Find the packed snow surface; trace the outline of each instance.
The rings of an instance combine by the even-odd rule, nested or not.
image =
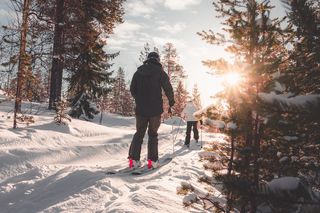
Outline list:
[[[198,177],[204,174],[203,163],[199,161],[199,155],[200,147],[192,140],[190,149],[184,148],[183,143],[185,132],[185,122],[176,117],[162,123],[159,132],[159,159],[173,157],[172,162],[155,171],[141,176],[125,175],[107,175],[105,171],[121,169],[127,166],[127,155],[130,143],[135,130],[135,118],[105,114],[101,126],[99,122],[99,116],[92,122],[74,119],[67,125],[59,126],[53,122],[53,112],[46,110],[46,105],[32,104],[23,104],[23,110],[34,115],[35,123],[28,125],[20,124],[18,129],[12,129],[12,117],[13,101],[2,99],[0,103],[0,213],[63,212],[106,212],[110,213],[135,212],[206,212],[201,208],[192,209],[183,207],[183,201],[190,198],[177,194],[177,188],[184,182],[201,186],[198,182]],[[142,161],[146,163],[146,153],[147,135],[142,150]],[[203,132],[203,140],[215,137]]]

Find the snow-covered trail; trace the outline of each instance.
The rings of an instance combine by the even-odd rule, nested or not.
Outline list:
[[[45,114],[36,117],[36,123],[30,126],[16,130],[11,129],[12,119],[0,116],[0,200],[1,212],[108,212],[203,212],[203,209],[183,209],[182,198],[175,191],[182,181],[197,183],[197,178],[205,173],[198,155],[200,148],[193,141],[190,150],[183,147],[184,129],[182,125],[176,139],[174,148],[173,159],[171,163],[147,174],[139,176],[125,175],[108,176],[104,172],[110,169],[116,169],[127,166],[127,154],[131,140],[135,130],[135,119],[109,115],[104,118],[104,125],[73,119],[69,126],[57,126],[51,121],[52,117]],[[178,130],[177,119],[172,128],[170,124],[162,124],[159,131],[159,158],[172,157],[172,141]],[[142,160],[146,158],[146,138],[142,153]],[[5,113],[0,109],[1,115]],[[208,137],[205,133],[204,138]]]

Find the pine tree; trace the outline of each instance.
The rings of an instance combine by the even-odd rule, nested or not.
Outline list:
[[[179,63],[179,59],[178,54],[176,49],[172,43],[166,43],[163,48],[162,54],[162,58],[161,60],[164,70],[168,75],[172,85],[174,89],[176,89],[180,81],[187,77],[186,76],[183,68]]]
[[[124,70],[120,67],[117,72],[116,77],[115,75],[115,80],[112,87],[112,96],[110,101],[111,107],[111,113],[113,113],[123,115],[124,113],[124,108],[123,110],[124,104],[124,98],[127,94],[125,93],[126,89],[125,76]]]
[[[51,11],[52,5],[50,1],[43,1],[34,0],[29,1],[27,21],[28,21],[28,30],[25,36],[26,37],[25,48],[26,55],[25,60],[27,69],[25,78],[24,79],[25,83],[22,84],[21,94],[22,100],[30,100],[35,101],[39,100],[38,94],[35,94],[37,86],[42,86],[42,81],[36,77],[40,75],[46,74],[49,66],[49,62],[51,59],[51,37],[52,35],[50,31],[51,27]],[[9,87],[9,83],[17,85],[17,79],[12,78],[17,71],[17,64],[20,52],[19,51],[19,45],[20,37],[19,39],[20,29],[20,19],[16,18],[2,28],[3,34],[1,41],[5,49],[9,49],[1,60],[8,69],[7,86],[8,92],[12,92]],[[23,2],[14,0],[10,0],[10,2],[14,11],[17,15],[17,17],[23,12]],[[34,86],[35,82],[40,84]],[[14,93],[8,95],[16,94],[16,90]]]
[[[186,89],[184,87],[183,83],[180,81],[176,90],[174,93],[175,97],[175,104],[173,108],[173,115],[180,116],[186,104],[187,100],[188,93]]]
[[[110,91],[106,92],[103,89],[101,96],[97,99],[96,103],[99,111],[100,111],[100,118],[99,123],[102,124],[103,118],[104,113],[108,111],[109,109],[109,101]]]
[[[25,100],[27,100],[31,102],[43,102],[45,99],[45,92],[42,80],[41,72],[39,71],[35,72],[35,74],[30,70],[28,70],[26,74],[24,89],[23,98]]]
[[[5,33],[7,28],[8,30],[8,26],[2,26],[2,37],[0,41],[1,52],[1,56],[0,58],[1,62],[1,66],[4,68],[3,72],[6,72],[7,74],[8,75],[1,79],[6,82],[4,84],[5,86],[3,87],[7,95],[7,96],[11,97],[15,95],[16,89],[12,89],[11,85],[13,78],[15,69],[18,62],[18,56],[17,51],[15,47],[19,45],[15,42],[12,42],[15,36],[15,35]]]
[[[184,81],[182,80],[187,77],[186,76],[183,67],[179,64],[178,60],[178,56],[177,52],[172,43],[166,43],[163,48],[162,55],[161,63],[162,63],[164,71],[168,74],[171,83],[174,90],[175,91],[176,91],[180,81]],[[164,119],[168,118],[169,114],[168,115],[169,104],[167,98],[166,99],[164,92],[163,95],[163,103],[164,113],[162,114],[162,118]]]
[[[48,87],[48,81],[52,81],[50,86],[54,87],[47,91],[51,93],[49,108],[53,107],[54,101],[59,99],[61,92],[62,69],[65,69],[69,75],[67,79],[70,79],[77,69],[84,64],[80,62],[80,57],[85,49],[89,50],[95,46],[91,43],[95,40],[97,45],[106,45],[101,39],[111,34],[114,28],[115,24],[122,22],[123,8],[122,9],[123,0],[111,0],[107,1],[101,0],[89,1],[67,0],[69,1],[62,0],[52,1],[44,0],[42,1],[37,0],[30,1],[28,21],[29,27],[26,45],[26,51],[30,60],[30,76],[35,76],[35,72],[41,72],[49,79],[45,81]],[[19,51],[16,47],[19,39],[16,23],[13,25],[4,27],[4,34],[0,42],[2,48],[13,47],[11,53],[7,56],[4,62],[8,64],[9,71],[7,85],[11,80],[10,74],[16,71],[15,67],[18,60]],[[105,64],[109,64],[104,68],[110,68],[110,61],[118,54],[108,54],[104,53]],[[16,13],[22,12],[19,6],[20,2],[15,0],[10,0],[15,6]],[[79,95],[76,97],[85,97],[93,99],[96,94],[89,94],[85,96]],[[90,38],[90,47],[84,47],[85,40]],[[52,61],[53,70],[51,79],[47,71],[51,69],[51,63]],[[100,86],[108,87],[109,81]],[[58,76],[54,74],[58,71]],[[24,89],[21,89],[22,93],[24,93]],[[63,33],[63,42],[61,41]]]
[[[24,0],[23,9],[22,24],[21,28],[20,45],[19,58],[19,62],[17,78],[17,86],[15,102],[14,117],[14,121],[13,128],[17,128],[17,123],[16,118],[17,120],[17,113],[21,112],[21,103],[22,99],[21,95],[24,82],[23,81],[27,68],[27,55],[26,50],[27,40],[26,40],[28,28],[28,16],[30,4],[30,0]]]
[[[264,113],[259,103],[258,95],[262,92],[269,92],[273,84],[272,74],[276,73],[281,70],[281,65],[286,52],[282,44],[282,30],[279,24],[284,20],[270,19],[270,13],[272,8],[267,1],[260,2],[253,0],[221,0],[213,3],[216,10],[220,16],[225,18],[224,22],[226,35],[212,31],[199,33],[200,36],[209,43],[217,45],[224,44],[231,41],[231,45],[227,46],[227,50],[236,56],[236,61],[231,64],[222,59],[216,60],[209,60],[204,63],[214,69],[216,74],[224,74],[236,69],[240,74],[244,82],[237,87],[229,86],[224,96],[229,106],[229,114],[225,119],[227,129],[226,133],[230,135],[232,152],[230,154],[228,175],[219,178],[225,179],[225,187],[228,189],[226,193],[228,198],[228,212],[232,210],[236,200],[242,212],[256,212],[257,204],[255,197],[248,192],[242,191],[240,182],[234,182],[227,181],[234,177],[250,183],[254,186],[258,185],[260,180],[266,177],[261,174],[263,163],[257,161],[261,158],[261,146],[267,146],[269,142],[264,133],[265,128],[264,119],[268,114],[267,110]]]
[[[148,55],[151,51],[151,50],[149,43],[148,42],[144,45],[144,49],[141,51],[140,52],[139,60],[142,64],[146,59],[147,61],[147,57]],[[153,47],[153,50],[152,51],[155,52],[159,53],[159,49],[157,47]]]
[[[55,1],[45,0],[32,0],[32,2],[29,20],[30,24],[28,36],[28,51],[30,55],[31,59],[32,74],[37,78],[37,75],[41,80],[41,87],[46,86],[45,91],[41,91],[41,96],[46,96],[40,98],[42,102],[47,99],[50,92],[48,88],[50,79],[51,68],[53,55],[52,53],[53,49],[54,26],[55,20],[54,22]],[[34,96],[38,96],[35,93]],[[40,83],[40,81],[36,82]],[[36,90],[33,91],[36,92]]]
[[[299,95],[307,96],[311,94],[320,94],[320,87],[319,83],[320,77],[320,69],[319,65],[320,61],[320,55],[319,51],[320,45],[320,18],[319,13],[320,3],[311,1],[303,0],[299,1],[296,0],[292,1],[286,1],[288,11],[289,23],[292,25],[289,42],[293,45],[293,49],[289,51],[289,61],[290,65],[280,80],[280,82],[284,84],[287,92],[291,92],[290,97],[294,98],[294,96]],[[304,106],[299,109],[294,106],[295,109],[289,109],[286,118],[280,115],[282,119],[291,124],[291,135],[299,136],[299,141],[301,142],[300,147],[306,146],[306,144],[316,144],[320,137],[320,133],[315,129],[319,128],[319,122],[315,120],[317,112],[317,102],[314,103],[310,103],[307,110]],[[299,120],[299,125],[295,125],[297,120]],[[305,115],[307,114],[314,115],[310,117]]]
[[[112,113],[119,114],[125,116],[133,115],[133,100],[129,91],[128,86],[125,81],[125,75],[124,70],[120,67],[117,72],[117,75],[115,76],[115,80],[113,84],[110,100],[110,112]]]
[[[62,81],[63,71],[63,50],[64,52],[63,44],[63,40],[64,16],[65,0],[56,0],[55,17],[55,23],[54,38],[53,49],[52,66],[50,80],[50,88],[49,105],[49,109],[54,109],[55,107],[55,103],[59,101],[61,98]]]
[[[319,31],[316,27],[320,22],[318,14],[319,3],[304,1],[286,1],[290,26],[289,37],[289,42],[294,48],[289,50],[288,64],[286,67],[286,71],[279,77],[278,88],[275,95],[266,94],[260,98],[264,100],[265,108],[273,113],[268,118],[268,124],[274,128],[266,129],[270,141],[274,149],[267,147],[262,151],[267,155],[272,156],[277,155],[277,158],[273,160],[274,167],[270,168],[268,172],[272,172],[278,176],[304,176],[313,187],[320,188],[319,179],[308,175],[317,171],[319,161],[318,152],[319,148],[318,144],[320,139],[319,126],[320,119],[318,113],[318,109],[320,105],[319,94],[319,86],[318,82],[319,76],[319,69],[317,64],[319,64]],[[264,97],[272,97],[271,102]],[[313,159],[312,162],[305,159]]]
[[[45,102],[47,98],[48,97],[46,88],[45,87],[45,82],[44,82],[46,79],[41,72],[39,70],[35,72],[34,77],[34,82],[32,90],[33,90],[32,95],[33,93],[33,101],[38,102]]]
[[[42,77],[42,72],[39,70],[35,71],[31,70],[31,68],[30,63],[27,63],[26,67],[26,71],[24,81],[24,85],[23,83],[22,88],[21,99],[25,101],[36,102],[44,102],[47,98],[47,94],[44,82],[45,78]],[[6,91],[8,95],[15,94],[17,86],[17,77],[12,79],[7,87]]]
[[[319,2],[316,2],[308,0],[291,0],[293,1],[283,0],[286,4],[289,12],[288,15],[290,26],[292,26],[291,31],[290,43],[293,45],[293,49],[289,50],[290,68],[286,72],[283,78],[284,82],[287,86],[287,90],[295,94],[320,94],[320,76],[319,72],[320,54],[319,50],[320,48],[320,27]]]
[[[36,102],[43,102],[46,98],[46,91],[44,87],[44,83],[45,79],[43,79],[43,75],[41,69],[37,66],[37,62],[35,62],[35,58],[33,54],[36,53],[30,48],[30,44],[25,59],[25,74],[21,90],[21,100],[26,100]],[[16,93],[17,84],[17,80],[18,76],[13,79],[11,76],[15,70],[16,56],[13,56],[9,61],[4,63],[7,68],[8,75],[6,79],[6,84],[5,88],[7,95],[12,96]]]
[[[83,113],[87,118],[92,119],[94,114],[97,114],[98,112],[93,105],[93,101],[100,96],[104,87],[103,83],[104,84],[110,84],[111,80],[110,75],[113,73],[104,71],[108,69],[109,65],[106,61],[107,56],[104,52],[103,48],[105,44],[97,38],[98,41],[95,40],[90,42],[90,39],[84,39],[88,41],[83,45],[82,54],[79,55],[80,63],[78,69],[74,71],[74,72],[70,79],[69,96],[73,97],[71,100],[71,104],[72,108],[70,114],[73,117],[79,118]]]
[[[59,125],[63,124],[66,125],[68,120],[70,122],[71,122],[71,118],[70,117],[66,112],[69,105],[69,103],[64,99],[62,99],[62,100],[56,103],[56,114],[54,118],[54,121]]]
[[[126,90],[125,88],[123,99],[124,97],[123,104],[123,115],[126,116],[133,116],[135,113],[135,103],[134,99],[131,95],[129,88],[130,83],[127,83]]]
[[[70,43],[71,47],[68,51],[67,59],[68,64],[66,68],[69,72],[70,77],[69,78],[70,85],[68,91],[71,98],[72,96],[71,105],[72,109],[70,114],[75,117],[79,117],[83,114],[90,119],[98,112],[92,104],[94,100],[101,95],[104,88],[109,86],[112,82],[111,76],[112,72],[107,70],[112,66],[109,61],[117,56],[119,54],[105,54],[104,47],[107,43],[101,39],[102,33],[107,35],[111,33],[116,23],[122,22],[123,9],[122,6],[123,0],[110,0],[112,1],[95,0],[91,1],[87,0],[83,0],[79,2],[77,1],[73,2],[69,7],[76,11],[76,17],[69,17],[68,24],[76,24],[73,30],[67,33],[73,32],[74,35],[68,34],[67,43]]]
[[[197,84],[195,84],[193,88],[192,96],[193,102],[199,111],[202,107],[201,102],[201,99]]]

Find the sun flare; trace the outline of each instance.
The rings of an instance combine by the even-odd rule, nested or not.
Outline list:
[[[241,80],[241,76],[240,74],[235,72],[231,72],[231,73],[226,74],[224,78],[224,79],[226,83],[227,84],[231,86],[235,86],[235,85],[239,84],[239,83]]]

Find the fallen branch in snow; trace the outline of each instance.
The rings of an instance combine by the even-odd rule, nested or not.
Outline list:
[[[218,182],[213,178],[209,176],[205,175],[201,176],[198,180],[199,182],[209,184],[207,185],[213,186],[225,184],[222,182]]]
[[[210,202],[215,208],[221,212],[226,212],[224,207],[222,205],[221,206],[219,202],[211,200],[208,196],[204,197],[199,197],[199,199],[203,201],[203,205],[205,209],[206,205],[205,201]]]
[[[227,212],[223,209],[225,208],[221,203],[220,201],[217,201],[218,197],[212,195],[208,193],[203,192],[201,189],[197,188],[190,184],[185,182],[182,182],[180,187],[177,189],[177,193],[181,195],[185,195],[183,202],[184,206],[187,207],[191,206],[194,204],[201,204],[205,210],[206,209],[215,208],[216,212],[218,211],[223,212]],[[217,182],[210,186],[212,186],[215,184],[223,184],[218,182]],[[210,181],[209,183],[214,183]]]

